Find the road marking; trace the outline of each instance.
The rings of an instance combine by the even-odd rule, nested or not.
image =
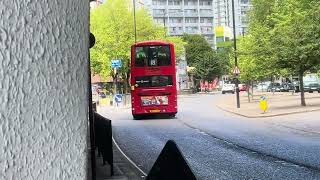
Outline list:
[[[272,153],[268,153],[264,151],[262,151],[258,149],[251,148],[244,145],[233,143],[233,142],[217,136],[210,133],[206,133],[210,136],[218,141],[219,141],[225,144],[226,145],[233,147],[239,150],[241,150],[247,153],[253,153],[258,156],[261,156],[267,158],[272,158],[270,159],[266,159],[270,161],[273,159],[277,161],[281,161],[285,162],[287,166],[295,167],[304,168],[310,169],[318,171],[320,170],[320,167],[304,163],[298,162],[297,160],[280,157],[279,155],[275,155]],[[201,132],[201,130],[194,126],[182,120],[178,119],[181,123],[190,128]],[[283,165],[285,165],[285,164],[281,163]]]
[[[135,164],[122,150],[116,142],[114,138],[112,136],[112,139],[116,147],[125,158],[137,169],[145,176],[147,176],[147,175],[143,170],[138,167],[139,166]]]

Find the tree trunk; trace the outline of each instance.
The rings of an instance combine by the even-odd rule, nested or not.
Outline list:
[[[249,104],[250,102],[250,84],[248,81],[246,84],[247,88],[246,88],[248,100]]]
[[[252,96],[254,96],[253,91],[253,81],[251,81],[251,91],[252,101],[254,97]]]
[[[275,90],[273,90],[274,85],[273,87],[274,83],[274,78],[275,77],[271,76],[271,90],[274,96]]]
[[[303,76],[303,71],[300,71],[299,74],[299,80],[300,86],[301,100],[301,106],[306,106],[305,97],[304,91]]]

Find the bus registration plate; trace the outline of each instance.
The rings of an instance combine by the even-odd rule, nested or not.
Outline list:
[[[168,105],[168,96],[142,96],[141,99],[142,106],[146,106],[159,105]]]
[[[159,113],[161,111],[159,110],[150,110],[151,113]]]

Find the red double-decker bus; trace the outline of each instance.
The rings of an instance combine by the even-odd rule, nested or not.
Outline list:
[[[132,114],[135,119],[141,119],[143,116],[151,114],[166,114],[173,118],[177,112],[177,99],[176,76],[174,45],[171,43],[160,41],[145,41],[136,43],[131,48],[131,92]]]

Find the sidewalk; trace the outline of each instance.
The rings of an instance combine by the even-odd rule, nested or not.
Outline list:
[[[99,180],[141,180],[145,179],[145,174],[144,174],[133,165],[122,153],[118,148],[116,144],[113,141],[113,149],[114,169],[114,176],[110,176],[110,167],[107,162],[107,164],[103,166],[103,164],[102,157],[96,157],[96,179]]]
[[[246,92],[240,92],[240,102],[241,108],[236,107],[236,95],[229,96],[227,95],[223,98],[217,103],[217,107],[225,111],[242,116],[249,118],[266,117],[270,117],[284,115],[316,111],[320,111],[320,93],[305,93],[305,97],[307,106],[303,108],[300,104],[300,93],[296,93],[292,95],[292,92],[282,92],[270,93],[254,92],[254,98],[249,104]],[[264,114],[260,107],[260,97],[263,95],[267,97],[268,107],[267,111]]]
[[[107,163],[103,167],[103,164],[102,157],[96,157],[96,179],[99,180],[142,180],[146,178],[146,174],[129,159],[120,148],[117,144],[117,143],[113,138],[113,144],[112,142],[113,150],[113,156],[114,174],[115,175],[111,176],[110,171],[110,167],[108,163]],[[123,110],[123,107],[116,107],[110,106],[104,105],[106,106],[99,106],[97,107],[98,113],[99,113],[103,116],[105,114],[106,110],[112,111]],[[98,154],[96,151],[96,155]]]
[[[255,93],[254,99],[249,103],[246,92],[240,94],[240,100],[241,108],[236,108],[236,95],[228,96],[228,95],[223,98],[217,103],[217,107],[225,111],[238,115],[249,118],[260,118],[265,118],[264,122],[270,124],[293,131],[305,134],[314,135],[318,138],[320,135],[320,121],[318,117],[320,116],[320,94],[316,93],[307,93],[305,94],[307,106],[303,108],[300,104],[300,94],[298,93],[294,94],[290,93],[279,92],[274,94],[270,93]],[[259,104],[261,94],[267,96],[268,104],[268,109],[264,114],[262,111]],[[305,114],[308,112],[314,112],[312,113]]]

